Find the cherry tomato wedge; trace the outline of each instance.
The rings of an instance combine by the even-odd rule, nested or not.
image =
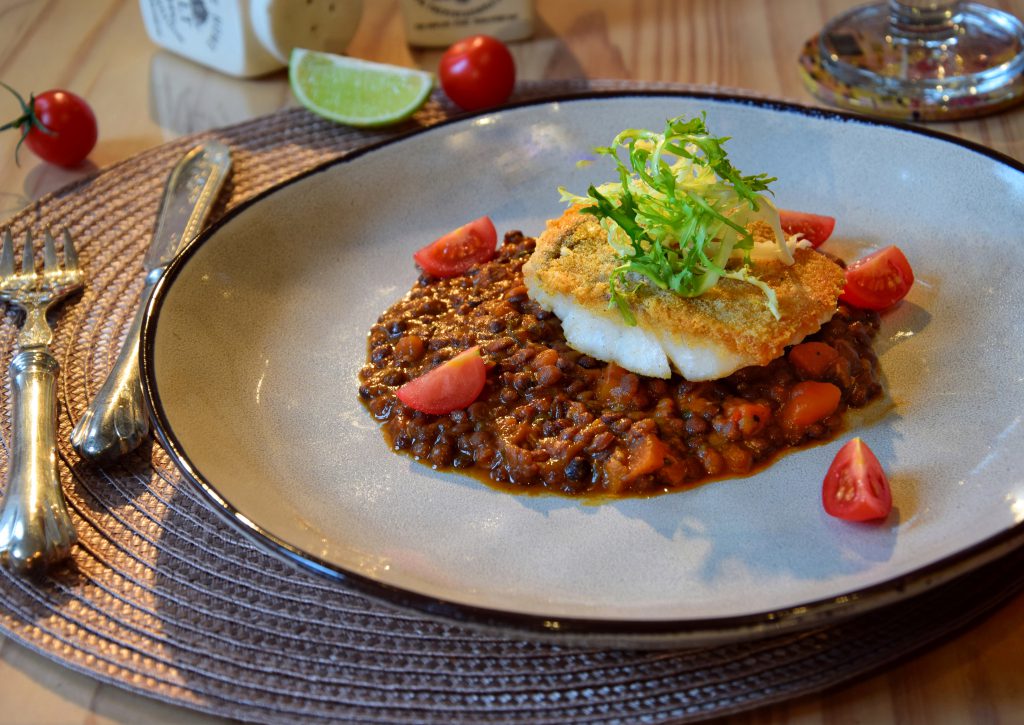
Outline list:
[[[19,147],[23,141],[35,155],[47,162],[64,167],[73,167],[80,163],[89,155],[96,143],[98,132],[96,117],[87,102],[79,96],[66,90],[54,89],[30,96],[27,102],[13,88],[1,84],[15,96],[21,106],[21,116],[4,125],[0,129],[18,128],[22,135]]]
[[[507,46],[498,39],[485,35],[475,35],[456,42],[445,51],[439,64],[439,75],[442,89],[451,100],[465,110],[476,110],[494,107],[504,102],[509,96],[514,88],[516,72],[514,59]]]
[[[834,217],[790,210],[779,209],[781,227],[787,236],[799,233],[814,247],[818,247],[830,237],[834,229],[836,221]]]
[[[496,253],[497,233],[493,221],[486,215],[447,233],[428,245],[414,253],[414,259],[426,273],[436,277],[452,277],[464,273],[472,266],[492,259]]]
[[[914,276],[911,266],[902,251],[895,246],[889,246],[849,265],[846,270],[846,283],[840,299],[856,307],[865,309],[880,310],[890,307],[904,298],[914,283]]]
[[[486,380],[486,366],[479,352],[479,346],[474,346],[439,366],[401,386],[397,391],[398,398],[406,405],[416,410],[431,414],[444,414],[467,407],[480,395]]]
[[[840,448],[823,481],[823,505],[828,514],[848,521],[864,521],[882,519],[887,517],[892,507],[892,498],[889,483],[881,464],[867,445],[859,438],[855,438]]]

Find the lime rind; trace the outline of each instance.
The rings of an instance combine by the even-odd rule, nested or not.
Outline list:
[[[343,56],[297,48],[292,51],[289,66],[289,77],[291,88],[299,103],[314,113],[336,122],[358,127],[376,127],[400,122],[409,118],[425,103],[433,87],[433,76],[425,71],[367,61]]]

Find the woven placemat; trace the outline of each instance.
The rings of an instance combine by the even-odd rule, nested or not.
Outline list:
[[[731,713],[836,685],[911,653],[976,619],[1019,588],[1022,551],[912,600],[832,626],[747,643],[674,651],[627,651],[573,647],[501,637],[395,610],[336,584],[293,570],[229,530],[182,477],[159,446],[150,445],[117,462],[101,465],[80,461],[66,439],[108,371],[129,324],[142,284],[142,259],[152,231],[163,181],[178,156],[199,137],[216,137],[232,146],[235,168],[215,216],[269,186],[359,146],[450,117],[456,112],[437,96],[403,128],[366,132],[339,127],[296,109],[157,147],[39,201],[9,221],[13,234],[67,226],[76,239],[89,284],[83,294],[62,308],[53,348],[64,370],[59,386],[61,474],[80,542],[68,567],[32,582],[0,572],[0,631],[34,650],[105,682],[212,714],[251,721],[352,720],[363,722],[523,722],[688,721]],[[520,97],[639,86],[593,82],[522,87]],[[8,311],[0,326],[3,368],[9,363],[16,329],[14,312]],[[8,411],[10,387],[6,374],[0,407]],[[10,424],[4,414],[3,439],[10,441]]]

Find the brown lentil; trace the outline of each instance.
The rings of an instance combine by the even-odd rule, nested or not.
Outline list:
[[[515,491],[543,490],[568,495],[649,495],[684,488],[709,478],[749,474],[787,449],[837,434],[846,408],[863,406],[881,394],[876,358],[870,346],[879,328],[878,314],[840,304],[834,318],[808,340],[830,345],[837,353],[825,371],[811,379],[783,356],[765,366],[746,368],[718,381],[692,382],[675,375],[669,381],[642,377],[574,350],[566,344],[558,319],[528,298],[520,269],[533,250],[535,240],[513,231],[507,235],[495,259],[452,279],[438,279],[423,275],[405,297],[383,313],[368,334],[368,361],[360,374],[359,395],[394,448],[436,468],[452,468],[477,474],[484,480]],[[439,416],[415,412],[396,399],[397,387],[477,344],[488,368],[488,380],[479,398],[466,409]],[[794,385],[809,379],[831,383],[841,390],[840,408],[827,417],[797,430],[776,420]]]

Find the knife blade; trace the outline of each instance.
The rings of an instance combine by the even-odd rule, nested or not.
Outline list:
[[[90,459],[112,458],[131,452],[147,437],[150,428],[149,415],[144,402],[138,359],[140,334],[150,296],[166,267],[182,247],[200,232],[230,172],[231,154],[227,146],[217,141],[205,141],[186,152],[169,175],[164,189],[155,230],[143,262],[146,275],[139,306],[118,356],[108,376],[72,432],[70,442],[80,456]]]

